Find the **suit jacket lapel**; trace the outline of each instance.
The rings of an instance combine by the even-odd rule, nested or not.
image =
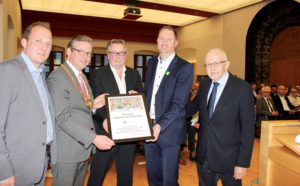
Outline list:
[[[154,63],[146,67],[150,69],[147,69],[147,71],[152,72],[154,73],[150,73],[150,77],[149,80],[146,81],[150,82],[145,85],[147,85],[149,89],[149,93],[148,94],[146,94],[150,96],[150,100],[152,95],[153,89],[153,87],[155,79],[156,72],[158,61],[158,57],[154,57],[157,58],[149,63]]]
[[[209,119],[207,107],[207,103],[208,101],[207,99],[208,95],[212,80],[210,79],[206,85],[204,87],[204,94],[202,95],[205,95],[201,97],[201,101],[203,106],[203,110],[206,112],[204,112],[206,117],[208,118],[206,119]]]
[[[229,98],[233,96],[234,94],[233,89],[234,91],[233,87],[234,87],[232,83],[232,76],[229,72],[229,77],[226,83],[222,93],[219,99],[217,104],[216,105],[215,110],[212,116],[213,118],[215,114],[216,113],[220,112],[222,108],[225,104],[225,103],[228,99]]]
[[[20,54],[18,57],[18,62],[24,71],[24,74],[26,78],[29,86],[30,86],[30,90],[34,90],[33,94],[35,94],[35,98],[36,97],[40,98],[40,95],[37,88],[35,83],[29,70],[27,67],[26,63],[25,62],[21,56]],[[44,109],[43,106],[41,99],[34,99],[38,101],[39,101],[40,104],[39,104],[41,108],[39,109],[43,110]]]
[[[170,75],[171,77],[174,72],[174,69],[176,66],[178,62],[178,57],[179,56],[175,55],[168,68],[166,71],[166,73],[165,73],[163,78],[160,84],[160,85],[159,89],[162,85],[163,87],[163,85],[167,78],[169,78]],[[169,72],[168,74],[167,76],[167,72]]]
[[[76,82],[79,88],[81,88],[78,79],[73,71],[70,66],[66,63],[64,63],[64,65],[68,70],[72,76],[73,78]],[[90,87],[88,81],[86,84],[86,88],[88,89],[90,96],[90,98],[93,104],[93,98],[92,91]],[[70,79],[72,82],[73,83],[72,79]],[[83,75],[85,76],[84,73]],[[76,86],[75,88],[77,89]]]
[[[109,86],[110,88],[112,93],[115,94],[119,94],[119,89],[113,73],[109,65],[107,65],[105,69],[105,76],[109,77],[106,79],[112,80],[109,82]]]
[[[130,77],[130,75],[129,75],[127,67],[124,68],[126,68],[125,75],[126,90],[126,92],[130,91],[128,90],[131,84]]]

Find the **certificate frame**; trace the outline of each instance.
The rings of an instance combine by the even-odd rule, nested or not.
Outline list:
[[[142,93],[138,93],[134,94],[129,94],[107,95],[105,97],[108,129],[109,131],[109,136],[113,141],[117,143],[137,141],[149,139],[153,139],[153,131],[152,126],[150,120],[149,113],[144,94]]]

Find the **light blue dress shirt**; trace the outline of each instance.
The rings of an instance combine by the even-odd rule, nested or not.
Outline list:
[[[226,84],[228,80],[229,76],[228,70],[218,82],[220,84],[217,88],[217,92],[215,101],[214,105],[214,109],[212,110],[215,110],[215,108],[223,91]],[[214,85],[214,81],[212,81],[209,91],[207,98],[207,104],[209,99],[209,98],[212,91]]]
[[[26,55],[26,54],[22,52],[21,55],[27,66],[30,72],[35,83],[35,84],[40,96],[44,110],[45,115],[47,120],[47,144],[49,144],[53,139],[53,123],[51,117],[49,105],[50,105],[49,102],[50,97],[49,96],[47,87],[44,79],[42,74],[43,70],[45,67],[45,65],[43,64],[37,69],[31,61]]]

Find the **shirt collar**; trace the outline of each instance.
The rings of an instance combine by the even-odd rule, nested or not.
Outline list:
[[[229,77],[229,73],[230,72],[226,71],[222,78],[217,82],[221,85],[219,86],[225,86],[226,83]],[[212,85],[214,82],[215,81],[212,81]]]
[[[116,69],[111,65],[109,64],[111,69],[113,73],[117,73],[117,69]],[[125,64],[124,66],[123,64],[122,71],[123,76],[124,75],[126,70]]]
[[[160,56],[158,56],[158,62],[164,64],[170,64],[172,60],[175,56],[175,51],[174,53],[164,60],[162,61]]]
[[[79,74],[80,73],[82,72],[80,72],[68,61],[65,62],[68,64],[75,75],[77,78]]]
[[[23,51],[21,54],[21,56],[25,62],[26,65],[30,72],[30,73],[35,72],[36,72],[40,73],[44,70],[45,66],[44,64],[41,64],[39,68],[36,68],[36,67],[33,63],[27,56]]]

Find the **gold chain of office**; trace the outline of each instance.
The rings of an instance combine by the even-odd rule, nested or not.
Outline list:
[[[92,108],[92,103],[90,99],[90,91],[87,87],[87,95],[88,93],[87,97],[85,96],[84,95],[81,88],[77,83],[73,77],[70,72],[65,66],[66,65],[62,64],[61,67],[66,71],[68,75],[72,80],[74,84],[82,96],[85,102],[86,106],[90,109]],[[86,77],[82,72],[82,76],[84,80],[85,84],[86,86],[88,82],[87,81]]]

